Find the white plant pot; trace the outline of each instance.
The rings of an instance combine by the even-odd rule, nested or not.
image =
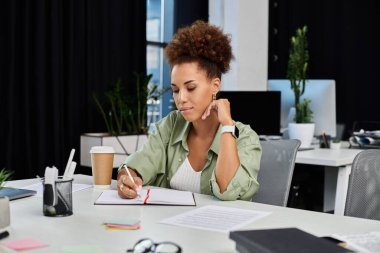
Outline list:
[[[314,134],[315,124],[313,123],[289,123],[288,127],[289,139],[297,139],[301,141],[301,148],[306,148],[310,147],[312,139]]]
[[[115,154],[114,158],[113,167],[115,168],[119,167],[121,163],[123,163],[128,155],[134,153],[139,149],[146,143],[148,139],[148,135],[136,135],[114,136],[110,136],[106,133],[87,133],[80,136],[80,151],[81,149],[80,158],[80,163],[82,166],[91,167],[91,156],[89,152],[92,146],[112,146],[115,150]]]
[[[337,150],[341,148],[341,142],[330,142],[330,149]]]
[[[10,225],[10,208],[9,201],[8,197],[1,197],[0,200],[0,231],[2,231],[2,230]]]

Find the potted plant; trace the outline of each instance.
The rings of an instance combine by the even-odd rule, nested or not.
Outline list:
[[[307,37],[306,38],[307,29],[307,25],[302,28],[297,28],[295,36],[291,36],[291,43],[287,73],[287,78],[290,80],[291,88],[294,93],[295,102],[294,105],[295,111],[294,122],[288,123],[289,139],[299,139],[301,142],[301,147],[309,147],[311,143],[314,132],[315,125],[312,121],[313,117],[313,113],[310,107],[311,100],[306,98],[301,101],[301,97],[304,93],[307,80],[308,66],[309,57]]]
[[[92,94],[93,99],[103,119],[108,133],[88,133],[81,135],[81,165],[91,167],[91,158],[89,152],[92,146],[112,146],[115,150],[114,167],[118,167],[125,159],[128,155],[136,151],[147,141],[147,136],[149,127],[153,120],[153,115],[147,118],[147,104],[149,100],[153,105],[168,89],[159,90],[157,84],[149,85],[152,75],[139,74],[133,73],[133,82],[135,86],[135,93],[129,94],[124,90],[121,84],[121,80],[118,80],[113,88],[105,93],[104,101],[95,93]]]
[[[331,141],[330,145],[330,149],[332,149],[337,150],[341,148],[341,140],[339,138],[335,138]]]
[[[0,231],[6,227],[10,225],[10,212],[9,201],[8,197],[0,197]],[[5,181],[7,181],[11,178],[12,172],[10,172],[4,169],[3,168],[0,172],[0,192],[4,185]]]

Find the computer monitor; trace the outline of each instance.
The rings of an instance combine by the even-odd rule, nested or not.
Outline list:
[[[311,99],[310,107],[313,112],[313,120],[315,124],[315,135],[317,136],[325,133],[334,137],[336,136],[336,108],[335,85],[335,80],[308,80],[306,84],[305,91],[301,99],[306,98]],[[294,107],[294,94],[291,88],[289,80],[271,79],[273,80],[268,80],[268,90],[281,92],[281,129],[287,128],[288,122],[288,117],[291,107]]]
[[[230,101],[231,113],[232,118],[245,124],[249,124],[254,131],[259,135],[280,135],[280,123],[281,101],[281,93],[276,91],[220,91],[220,98],[226,98]]]

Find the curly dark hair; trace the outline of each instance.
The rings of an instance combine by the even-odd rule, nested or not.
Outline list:
[[[224,34],[220,28],[200,20],[196,21],[190,26],[185,27],[178,30],[171,41],[165,49],[165,54],[171,69],[172,69],[174,65],[189,62],[197,62],[201,68],[207,72],[208,78],[212,78],[216,77],[221,78],[221,75],[229,70],[230,66],[230,62],[233,57],[231,46],[230,44],[231,40],[229,35]]]

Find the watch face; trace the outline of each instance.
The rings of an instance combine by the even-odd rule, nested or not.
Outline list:
[[[236,138],[239,138],[239,129],[235,126],[234,130],[234,134]]]

